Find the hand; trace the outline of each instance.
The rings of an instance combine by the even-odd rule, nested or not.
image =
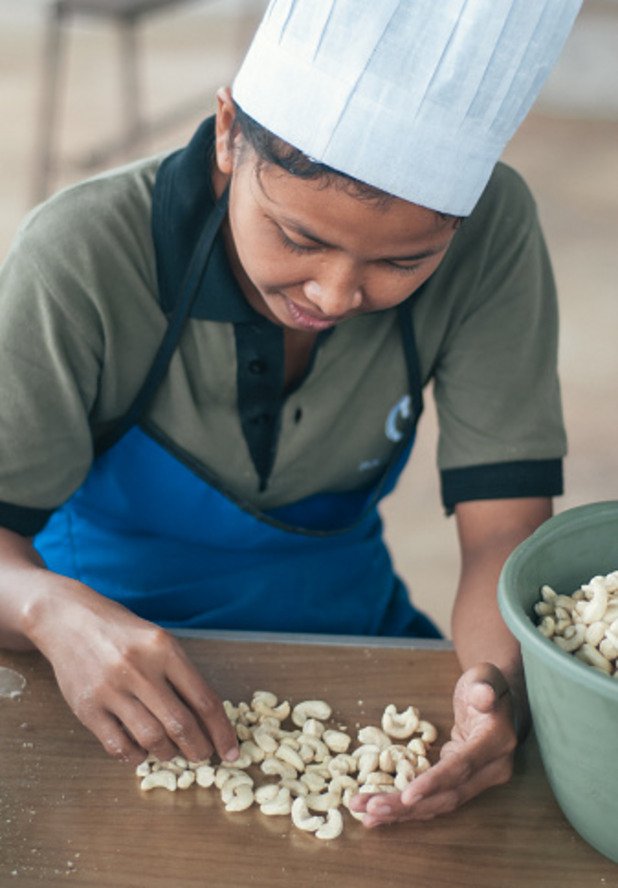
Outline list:
[[[208,758],[215,748],[222,759],[233,760],[238,755],[236,734],[218,698],[186,656],[178,642],[163,629],[136,616],[120,605],[77,583],[56,577],[56,597],[52,605],[41,609],[33,640],[52,665],[61,691],[74,713],[96,735],[109,755],[136,763],[150,753],[165,761],[180,753],[190,761]]]
[[[507,782],[512,774],[512,760],[517,741],[508,686],[500,670],[487,662],[468,669],[460,678],[454,690],[454,725],[449,742],[445,743],[440,752],[440,762],[414,779],[400,794],[357,795],[352,802],[352,810],[365,813],[362,823],[367,827],[407,820],[427,820],[453,811],[489,787]]]

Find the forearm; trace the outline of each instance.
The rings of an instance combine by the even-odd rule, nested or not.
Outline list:
[[[518,541],[511,543],[505,541],[503,546],[496,546],[485,552],[479,552],[476,557],[468,559],[462,567],[460,582],[452,617],[452,636],[458,658],[463,670],[482,662],[489,662],[498,667],[509,685],[518,722],[523,727],[528,721],[528,708],[519,645],[504,623],[499,612],[496,594],[498,578],[504,562]]]
[[[37,630],[42,615],[56,607],[63,588],[68,593],[81,584],[48,571],[32,544],[31,540],[4,528],[0,528],[0,648],[23,650],[40,647]]]
[[[551,516],[551,500],[541,498],[505,501],[466,503],[456,507],[462,559],[461,576],[452,619],[452,634],[457,654],[463,670],[481,662],[490,662],[499,668],[509,685],[517,719],[523,731],[529,717],[519,646],[501,618],[497,600],[497,586],[499,576],[505,561],[516,546],[525,539],[544,521]]]

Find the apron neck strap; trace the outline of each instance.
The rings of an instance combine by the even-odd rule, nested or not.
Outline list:
[[[125,415],[97,440],[95,447],[95,456],[99,456],[115,444],[131,428],[139,422],[152,400],[167,371],[169,364],[180,339],[199,289],[217,233],[227,212],[229,193],[229,186],[218,199],[212,211],[207,218],[194,251],[180,292],[180,296],[169,318],[167,329],[148,372],[141,387]]]

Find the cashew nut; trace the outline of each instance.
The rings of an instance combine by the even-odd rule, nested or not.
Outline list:
[[[419,713],[412,705],[400,713],[392,703],[385,708],[381,722],[383,731],[389,736],[398,739],[406,739],[410,737],[418,727],[419,719]]]
[[[305,798],[305,800],[307,807],[315,811],[324,812],[337,807],[341,804],[341,799],[339,794],[328,791],[315,794],[310,792]]]
[[[395,791],[428,762],[423,756],[427,745],[436,738],[436,729],[428,722],[421,722],[414,706],[400,714],[391,703],[384,711],[395,723],[412,713],[418,735],[407,744],[416,750],[418,757],[407,747],[395,745],[384,731],[373,725],[358,730],[359,748],[347,753],[353,741],[342,724],[332,728],[323,722],[332,716],[330,706],[322,700],[304,700],[291,711],[289,702],[278,703],[277,696],[268,691],[255,691],[251,703],[224,701],[224,707],[240,741],[240,754],[235,762],[220,761],[214,766],[209,759],[191,762],[179,754],[166,762],[150,756],[135,769],[144,790],[160,787],[170,790],[187,789],[193,784],[206,788],[214,785],[219,789],[226,811],[235,812],[249,808],[255,801],[265,815],[292,815],[294,824],[322,839],[333,839],[342,832],[343,822],[339,808],[342,804],[349,808],[351,798],[359,792],[376,794]],[[279,782],[253,787],[253,779],[246,769],[257,764],[263,774],[276,776]],[[296,726],[294,730],[283,729],[288,715]],[[608,624],[603,641],[612,644],[611,630]],[[350,812],[352,816],[362,819],[362,813]],[[311,814],[310,811],[325,813],[326,817]]]
[[[343,753],[337,755],[329,762],[327,766],[330,773],[333,777],[340,774],[343,775],[354,773],[358,770],[358,764],[356,759],[351,755]]]
[[[361,744],[369,744],[377,746],[380,750],[391,745],[391,738],[383,731],[379,728],[374,726],[369,726],[359,729],[357,737]]]
[[[292,804],[291,811],[292,821],[296,827],[304,831],[314,832],[320,828],[325,822],[324,818],[316,815],[311,815],[305,801],[302,797],[297,797]]]
[[[392,745],[382,750],[379,755],[378,765],[380,770],[389,773],[394,773],[397,765],[399,761],[407,759],[409,750],[405,746],[399,745]],[[371,769],[376,771],[378,767]]]
[[[326,787],[326,779],[315,772],[307,771],[299,778],[302,783],[306,785],[309,791],[313,793],[319,793]]]
[[[315,762],[322,762],[328,756],[329,752],[328,748],[322,740],[310,735],[305,736],[302,744],[313,750],[313,757]]]
[[[581,624],[572,624],[564,630],[564,634],[562,637],[556,636],[553,640],[561,649],[567,652],[573,652],[577,650],[584,644],[585,638],[585,627]]]
[[[253,758],[248,752],[241,749],[238,757],[233,762],[221,761],[219,767],[226,769],[244,769],[250,766],[253,762]]]
[[[197,785],[204,788],[207,788],[213,785],[215,781],[216,772],[214,767],[209,765],[200,765],[195,771]]]
[[[282,761],[292,766],[296,772],[303,772],[305,768],[305,763],[299,754],[299,753],[289,746],[285,745],[280,745],[276,751],[275,756]]]
[[[284,701],[278,704],[276,695],[269,692],[259,691],[254,693],[251,705],[252,709],[261,716],[273,718],[279,722],[283,721],[290,715],[290,705],[288,701]]]
[[[229,720],[234,723],[238,720],[239,716],[239,708],[234,706],[229,700],[224,700],[222,704],[225,712]]]
[[[588,643],[584,643],[574,654],[584,662],[594,667],[607,674],[611,674],[613,670],[612,665],[598,650]]]
[[[309,789],[306,783],[299,779],[285,779],[285,778],[280,781],[280,786],[287,788],[293,797],[306,797],[309,793]]]
[[[382,771],[374,771],[367,775],[364,781],[365,785],[377,785],[381,786],[386,785],[390,785],[394,783],[393,775]]]
[[[261,763],[260,768],[264,774],[271,776],[276,775],[281,778],[290,779],[296,779],[298,776],[296,769],[288,763],[274,757],[267,758]]]
[[[351,776],[342,774],[334,776],[330,783],[329,791],[336,794],[344,793],[347,790],[357,791],[358,787],[357,781]]]
[[[248,782],[239,778],[234,778],[225,784],[221,792],[222,801],[225,803],[225,809],[230,812],[241,811],[246,809],[253,804],[254,798],[251,777]]]
[[[325,730],[321,739],[331,751],[338,753],[346,753],[350,745],[352,738],[347,734],[341,731],[333,730]]]
[[[553,617],[549,615],[543,617],[542,621],[539,625],[539,629],[545,637],[550,638],[555,634],[556,628],[556,623]]]
[[[421,755],[417,757],[415,768],[417,774],[423,773],[431,768],[431,764],[427,758]]]
[[[326,821],[315,833],[316,838],[326,840],[330,840],[339,836],[343,829],[343,820],[340,811],[336,809],[330,809],[327,814]]]
[[[241,741],[247,741],[251,740],[252,736],[252,731],[250,727],[239,722],[235,726],[237,738]]]
[[[164,788],[169,791],[175,791],[177,786],[177,779],[175,774],[167,770],[159,770],[149,774],[143,778],[140,784],[140,789],[147,791],[156,788]]]
[[[248,756],[251,763],[258,764],[263,761],[266,756],[264,750],[251,740],[246,740],[240,743],[240,751],[241,755]]]
[[[280,816],[290,814],[292,805],[291,795],[289,789],[282,787],[278,790],[277,796],[272,801],[264,803],[260,805],[260,811],[269,816]]]
[[[264,784],[256,789],[254,793],[255,800],[258,805],[261,805],[273,801],[277,796],[280,789],[280,785],[276,783]]]
[[[294,724],[298,727],[302,728],[307,719],[312,718],[321,721],[325,721],[331,717],[332,711],[330,706],[325,701],[317,700],[307,700],[298,704],[293,708],[291,717]]]
[[[196,778],[195,772],[191,770],[187,769],[180,774],[177,778],[177,788],[182,790],[190,787],[195,782]]]
[[[253,741],[268,755],[273,755],[277,750],[279,745],[277,741],[273,736],[268,727],[261,725],[253,730]]]
[[[302,727],[302,733],[315,737],[319,739],[324,732],[325,728],[324,724],[320,721],[314,718],[307,718]]]
[[[585,604],[581,602],[576,605],[577,610],[581,615],[583,620],[587,625],[603,619],[608,603],[608,593],[603,582],[597,582],[603,578],[596,577],[586,586],[581,586],[586,592],[590,591],[593,594],[591,600]]]

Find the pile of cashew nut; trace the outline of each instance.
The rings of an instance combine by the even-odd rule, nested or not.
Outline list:
[[[292,707],[288,701],[279,702],[276,695],[267,691],[256,691],[250,703],[224,701],[225,711],[235,727],[241,755],[233,763],[189,762],[180,755],[165,763],[150,756],[136,768],[142,791],[160,787],[169,790],[186,789],[193,785],[218,789],[227,812],[243,811],[255,803],[264,815],[290,815],[296,827],[321,839],[333,839],[341,834],[343,827],[342,807],[349,809],[351,798],[358,793],[384,793],[401,791],[416,776],[429,768],[428,750],[437,737],[437,729],[430,723],[420,718],[419,710],[412,705],[400,713],[392,703],[385,708],[380,726],[361,727],[357,733],[358,744],[353,748],[353,738],[340,727],[327,724],[332,715],[331,707],[323,700],[305,700]],[[349,811],[352,816],[359,819],[364,815]],[[284,727],[289,720],[293,727]]]
[[[565,651],[572,654],[583,662],[618,680],[618,570],[603,576],[595,576],[570,595],[561,595],[545,584],[541,589],[541,600],[533,608],[540,619],[538,625],[540,632]]]

